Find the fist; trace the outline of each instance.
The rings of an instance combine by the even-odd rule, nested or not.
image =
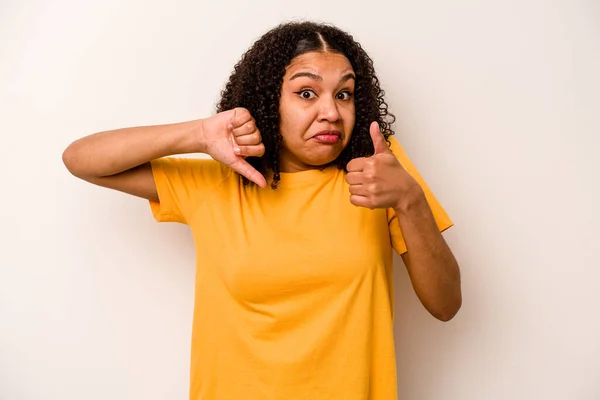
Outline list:
[[[354,159],[348,162],[346,180],[349,185],[350,197],[350,202],[355,205],[371,209],[380,208],[397,208],[404,197],[419,185],[401,165],[388,147],[385,139],[379,128],[377,122],[373,122],[370,127],[370,132],[374,147],[374,152],[373,156]]]
[[[259,185],[261,187],[266,187],[266,179],[244,159],[249,156],[260,157],[264,155],[265,149],[260,132],[256,125],[255,121],[248,110],[244,108],[235,108],[235,109],[222,112],[217,114],[202,121],[202,137],[203,147],[208,155]]]

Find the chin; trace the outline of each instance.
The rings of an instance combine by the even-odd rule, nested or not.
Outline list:
[[[305,162],[307,165],[311,165],[317,167],[324,167],[329,165],[332,163],[339,157],[340,153],[338,153],[334,155],[330,155],[326,157],[307,157]]]

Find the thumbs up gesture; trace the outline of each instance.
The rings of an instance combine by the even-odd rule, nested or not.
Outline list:
[[[374,146],[374,156],[353,159],[347,165],[347,171],[346,180],[349,185],[350,194],[350,202],[355,205],[371,209],[380,208],[398,207],[404,197],[419,185],[401,165],[389,148],[377,122],[373,122],[370,126],[370,133]]]

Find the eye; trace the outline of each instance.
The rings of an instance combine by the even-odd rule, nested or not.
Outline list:
[[[349,100],[352,96],[352,92],[346,90],[337,94],[336,98],[342,100]]]
[[[304,99],[310,100],[308,99],[312,99],[317,96],[316,95],[313,90],[306,89],[298,92],[294,92],[297,94]]]

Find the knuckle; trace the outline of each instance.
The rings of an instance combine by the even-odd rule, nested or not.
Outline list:
[[[236,109],[236,119],[241,122],[243,122],[250,118],[250,112],[245,108],[241,108],[241,107]]]

